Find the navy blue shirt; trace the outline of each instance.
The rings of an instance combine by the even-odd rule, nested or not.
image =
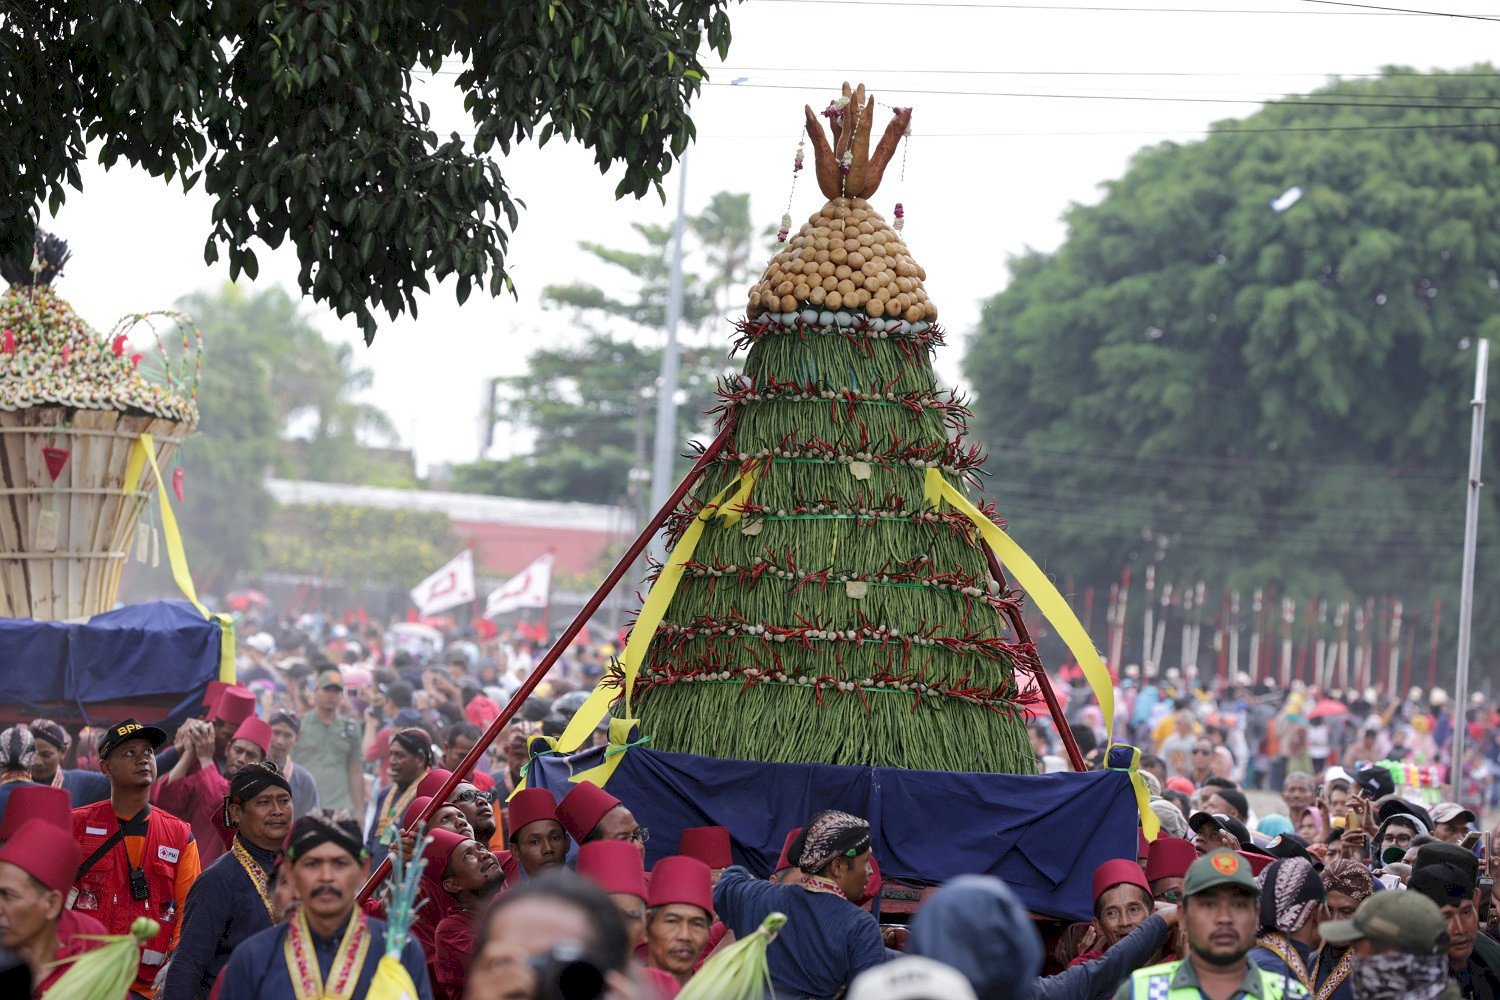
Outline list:
[[[180,935],[168,971],[163,996],[187,1000],[210,995],[213,983],[235,949],[251,936],[271,927],[271,918],[250,877],[232,852],[223,854],[201,872],[186,897]],[[279,852],[266,850],[242,840],[255,863],[268,875]]]
[[[66,769],[62,771],[63,779],[61,787],[69,793],[72,807],[77,808],[110,798],[111,790],[109,780],[102,772],[79,769]]]
[[[220,1000],[295,1000],[296,994],[286,962],[284,950],[289,924],[282,923],[252,936],[235,949],[227,965],[220,993]],[[369,991],[378,964],[385,952],[385,922],[374,918],[368,918],[370,944],[353,993],[353,997],[365,997]],[[433,1000],[423,951],[415,939],[409,939],[401,951],[400,960],[416,987],[418,1000]],[[325,978],[330,974],[343,931],[342,927],[337,937],[324,937],[314,932],[312,936],[319,967]]]
[[[714,892],[715,915],[741,940],[755,931],[771,912],[785,913],[788,922],[767,950],[769,970],[777,995],[790,998],[833,998],[839,996],[859,973],[888,960],[878,922],[870,913],[831,893],[810,891],[799,885],[785,885],[755,880],[745,868],[737,866],[725,869]]]

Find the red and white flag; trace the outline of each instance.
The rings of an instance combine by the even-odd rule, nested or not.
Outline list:
[[[489,594],[483,617],[492,618],[509,611],[524,608],[544,608],[549,602],[553,557],[550,553],[541,556],[516,575]]]
[[[434,614],[475,600],[477,594],[474,574],[472,551],[466,548],[457,556],[425,580],[410,592],[411,599],[423,616]]]

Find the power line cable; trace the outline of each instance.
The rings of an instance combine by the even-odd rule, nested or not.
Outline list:
[[[1364,12],[1376,12],[1486,21],[1500,22],[1500,17],[1488,15],[1447,12],[1393,7],[1363,3],[1349,2],[1345,0],[1301,0],[1301,2],[1325,6],[1354,9]]]
[[[1367,4],[1336,4],[1347,9],[1329,10],[1174,7],[1153,6],[1145,7],[1069,4],[1003,3],[954,0],[935,0],[931,2],[914,2],[910,0],[759,0],[763,3],[778,3],[803,5],[900,7],[907,11],[923,8],[940,8],[974,10],[1018,10],[1069,13],[1137,13],[1210,14],[1267,16],[1390,17],[1433,16],[1447,17],[1460,16],[1488,20],[1500,20],[1493,15],[1457,15],[1424,10],[1384,7]],[[1325,0],[1303,0],[1316,3]]]
[[[1009,98],[1016,99],[1089,100],[1122,102],[1264,105],[1415,110],[1500,110],[1496,105],[1452,104],[1412,104],[1377,101],[1329,101],[1294,95],[1271,98],[1214,98],[1187,96],[1164,96],[1113,94],[1073,94],[1050,92],[982,91],[921,88],[884,88],[884,93]],[[768,89],[827,92],[827,85],[812,85],[750,82],[736,83],[705,81],[705,86],[743,90],[754,89]],[[1476,97],[1471,100],[1496,100],[1490,96]],[[1439,97],[1445,101],[1455,98]]]

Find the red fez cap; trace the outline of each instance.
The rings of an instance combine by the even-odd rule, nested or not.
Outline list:
[[[416,822],[422,811],[431,800],[431,796],[418,796],[409,804],[403,814],[400,825],[403,830],[411,828]]]
[[[427,863],[423,874],[434,882],[440,882],[444,876],[452,853],[468,839],[443,828],[435,828],[427,832],[428,841],[423,850],[423,856]]]
[[[1148,857],[1150,849],[1150,842],[1146,837],[1143,830],[1138,829],[1138,843],[1137,860]]]
[[[870,901],[880,894],[883,886],[883,877],[877,860],[872,852],[870,858],[870,873],[863,890],[865,900]]]
[[[227,682],[216,680],[212,680],[208,682],[202,702],[202,707],[212,710],[216,707],[223,692],[232,685]]]
[[[42,785],[17,784],[12,790],[0,822],[0,841],[9,841],[26,821],[32,819],[44,820],[68,832],[68,837],[72,838],[71,797],[65,789]]]
[[[72,884],[82,859],[76,842],[70,838],[60,837],[55,826],[47,820],[35,818],[23,823],[0,851],[0,860],[15,865],[49,888],[66,894]]]
[[[1273,862],[1278,859],[1270,855],[1240,851],[1237,854],[1248,862],[1250,867],[1252,876],[1257,876]]]
[[[647,904],[652,907],[674,904],[685,904],[697,906],[712,916],[712,874],[707,865],[697,859],[680,856],[670,856],[659,860],[652,870]]]
[[[1095,870],[1092,883],[1093,898],[1096,902],[1106,891],[1117,885],[1128,884],[1140,887],[1148,897],[1152,895],[1143,870],[1137,861],[1126,859],[1113,859],[1102,864]]]
[[[592,880],[606,893],[621,893],[635,896],[644,901],[648,897],[640,851],[634,844],[626,841],[602,840],[585,844],[578,850],[576,872]]]
[[[1194,795],[1195,791],[1195,787],[1192,781],[1185,776],[1177,775],[1168,779],[1165,784],[1166,788],[1178,791],[1190,797]]]
[[[433,768],[426,772],[418,782],[416,795],[421,796],[434,797],[451,775],[449,770],[438,768]]]
[[[1176,877],[1185,878],[1188,869],[1197,858],[1197,852],[1192,842],[1179,838],[1161,836],[1152,844],[1146,870],[1146,875],[1148,882],[1163,878]]]
[[[678,854],[695,858],[706,864],[711,869],[722,869],[733,865],[729,832],[720,825],[684,829],[681,834]]]
[[[211,714],[211,720],[222,721],[232,727],[236,727],[247,718],[253,716],[255,712],[256,700],[254,695],[246,689],[238,686],[228,686],[222,693]]]
[[[557,802],[548,788],[527,788],[515,793],[511,798],[507,807],[507,828],[513,841],[525,826],[538,821],[559,819]]]
[[[252,715],[243,720],[236,729],[232,739],[244,739],[258,746],[264,754],[269,754],[273,734],[270,725],[256,716]]]
[[[582,843],[598,824],[609,810],[620,805],[620,801],[596,785],[586,781],[579,781],[556,806],[556,815],[575,842]]]
[[[790,860],[789,856],[793,843],[802,832],[802,828],[795,828],[786,835],[783,848],[776,864],[773,874],[796,866],[794,862]]]

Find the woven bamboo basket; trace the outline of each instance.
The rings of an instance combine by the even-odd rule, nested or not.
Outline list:
[[[107,338],[88,328],[42,279],[18,283],[11,268],[12,285],[0,301],[0,324],[5,324],[0,370],[0,616],[58,620],[84,619],[114,607],[124,567],[129,559],[160,560],[158,533],[138,526],[157,487],[149,462],[131,482],[125,482],[140,435],[152,434],[158,467],[166,471],[176,450],[197,424],[196,391],[201,362],[202,338],[179,313],[140,314],[123,320]],[[182,327],[183,351],[174,359],[163,345],[153,320],[164,316]],[[143,324],[156,336],[155,364],[141,365],[146,356],[128,350],[129,337]],[[55,462],[64,451],[67,457],[55,479],[47,461],[50,449]],[[63,246],[53,276],[67,255]],[[33,276],[47,269],[32,262]]]

